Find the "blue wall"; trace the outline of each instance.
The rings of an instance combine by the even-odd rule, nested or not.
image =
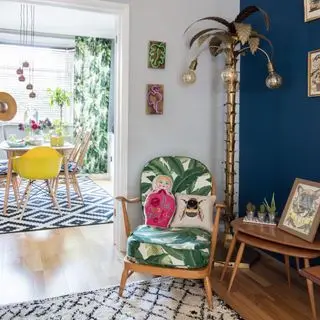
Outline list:
[[[320,19],[305,23],[303,1],[299,0],[287,0],[270,1],[264,0],[255,0],[254,4],[268,12],[271,20],[271,26],[270,31],[266,33],[261,15],[257,12],[247,20],[272,40],[275,50],[274,60],[277,71],[282,75],[284,83],[280,89],[271,90],[266,87],[264,82],[267,74],[264,55],[258,53],[254,56],[248,55],[241,59],[240,108],[240,161],[239,212],[243,215],[245,211],[245,205],[249,201],[259,204],[266,195],[269,199],[274,191],[280,214],[284,207],[295,178],[299,177],[320,182],[320,97],[307,97],[307,52],[320,48]],[[241,9],[253,3],[248,0],[241,0]]]

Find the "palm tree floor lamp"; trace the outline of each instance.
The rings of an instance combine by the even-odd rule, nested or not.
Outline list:
[[[225,200],[226,210],[223,217],[225,226],[225,239],[231,239],[231,222],[235,217],[234,209],[235,201],[235,154],[236,132],[236,95],[239,85],[238,74],[236,69],[237,61],[240,56],[250,52],[254,55],[257,51],[261,53],[267,58],[267,67],[268,75],[265,81],[267,87],[271,89],[278,88],[282,85],[282,78],[276,73],[271,59],[273,52],[273,46],[271,42],[268,38],[254,30],[251,25],[242,22],[252,14],[256,12],[260,12],[264,19],[265,25],[267,30],[269,29],[270,19],[266,12],[257,6],[249,6],[244,9],[236,16],[235,20],[230,22],[220,17],[206,17],[198,20],[189,26],[185,33],[189,31],[193,25],[202,21],[210,21],[221,25],[218,27],[212,27],[201,30],[192,37],[189,43],[190,49],[196,48],[197,53],[195,58],[191,62],[188,71],[183,74],[182,79],[187,84],[193,84],[196,80],[196,70],[198,62],[198,56],[207,48],[213,57],[223,54],[225,58],[225,67],[221,74],[222,79],[225,85],[226,93],[226,116],[225,127],[226,133],[225,160],[224,164],[225,168]],[[265,49],[260,48],[260,40],[263,40],[270,46],[271,52],[270,56]]]

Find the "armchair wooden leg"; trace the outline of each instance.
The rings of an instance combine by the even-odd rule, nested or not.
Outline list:
[[[309,296],[311,306],[312,314],[314,320],[317,320],[316,310],[316,306],[314,292],[313,282],[311,280],[307,279],[306,279]],[[304,259],[304,264],[305,268],[311,267],[310,266],[309,259]]]
[[[232,286],[234,281],[237,270],[242,258],[245,247],[245,243],[243,242],[242,242],[239,248],[236,259],[233,270],[231,278],[229,284],[228,288],[228,292],[230,292]]]
[[[285,261],[285,265],[287,276],[288,284],[289,288],[291,287],[291,283],[290,268],[289,256],[287,255],[284,256]]]
[[[213,308],[212,295],[212,290],[211,285],[210,278],[208,275],[205,279],[204,277],[204,284],[207,300],[209,309],[211,309]]]
[[[126,264],[125,263],[121,278],[119,290],[119,296],[122,296],[124,288],[125,288],[126,282],[128,278],[133,272],[130,272],[132,271],[128,269]]]

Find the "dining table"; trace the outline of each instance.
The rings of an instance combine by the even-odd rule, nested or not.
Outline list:
[[[6,140],[0,143],[0,150],[7,152],[8,163],[8,167],[6,183],[4,201],[3,212],[6,216],[7,212],[8,201],[13,169],[12,162],[13,157],[21,155],[25,153],[29,150],[38,146],[27,144],[24,146],[9,146]],[[41,144],[43,146],[51,147],[59,152],[63,157],[63,166],[65,178],[68,208],[71,208],[70,189],[68,165],[68,157],[75,147],[75,145],[66,141],[63,146],[51,146],[50,142]]]

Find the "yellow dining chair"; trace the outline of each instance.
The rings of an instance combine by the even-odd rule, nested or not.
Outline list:
[[[54,206],[56,206],[60,214],[62,214],[60,208],[53,191],[51,185],[48,181],[56,179],[59,173],[62,161],[62,155],[55,150],[49,147],[35,147],[27,152],[23,155],[18,157],[13,157],[13,167],[15,172],[21,177],[29,180],[27,186],[23,195],[21,199],[20,206],[24,205],[23,206],[20,219],[22,219],[27,203],[29,199],[32,186],[33,183],[38,180],[43,180],[45,181]]]

